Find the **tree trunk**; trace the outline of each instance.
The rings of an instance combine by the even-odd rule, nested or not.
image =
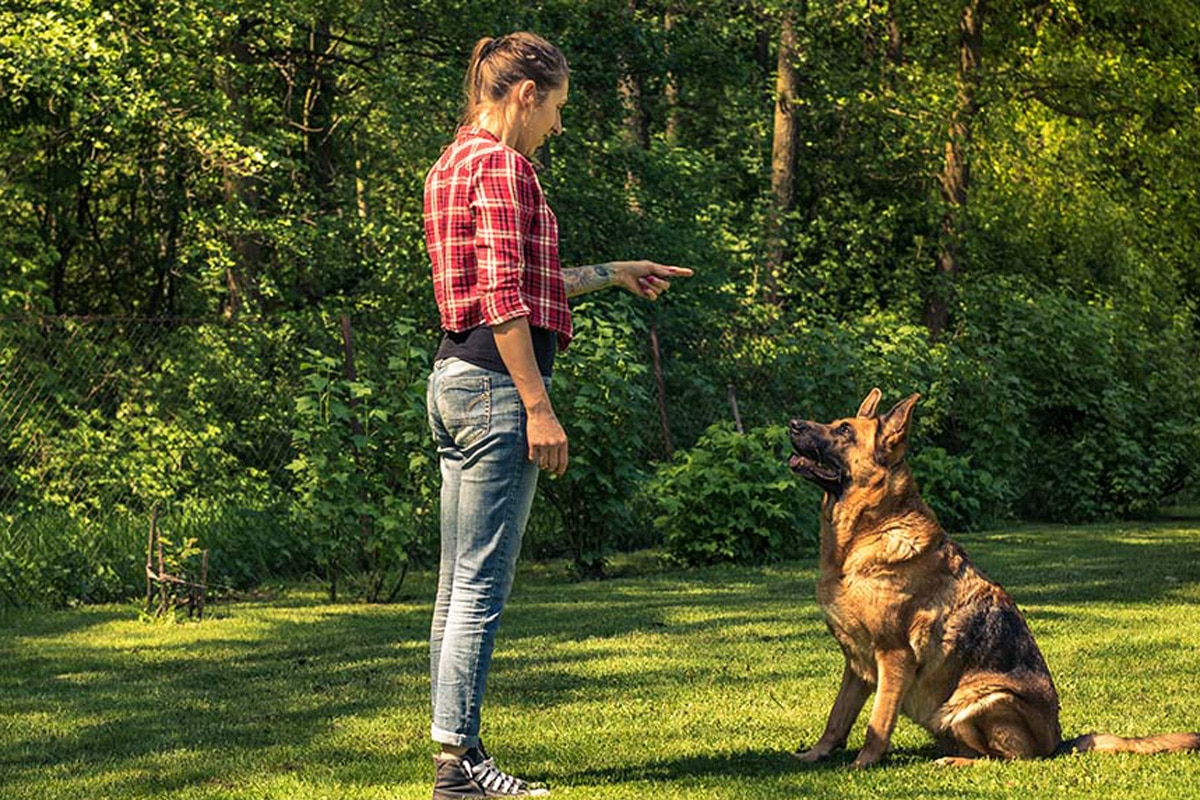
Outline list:
[[[176,311],[176,273],[180,240],[183,235],[183,219],[186,188],[181,168],[173,162],[170,151],[165,141],[160,140],[154,144],[154,153],[146,161],[154,165],[146,174],[146,180],[157,188],[151,194],[157,194],[156,202],[160,209],[158,220],[150,224],[159,229],[155,235],[156,243],[152,267],[154,276],[154,283],[148,303],[149,316],[173,316]],[[150,219],[154,221],[154,213],[150,212]]]
[[[649,116],[644,103],[644,82],[642,76],[633,69],[625,56],[621,53],[618,57],[621,70],[617,88],[623,110],[623,133],[626,145],[631,150],[647,151],[650,146]],[[638,215],[642,213],[638,196],[641,184],[639,176],[631,166],[626,170],[626,200],[629,210]],[[634,25],[634,19],[637,8],[637,0],[629,0],[626,9],[630,26]]]
[[[778,51],[771,178],[771,212],[769,217],[767,271],[763,281],[768,302],[778,302],[779,273],[792,254],[785,240],[784,217],[794,208],[796,168],[799,132],[796,116],[796,104],[800,89],[798,73],[795,66],[797,53],[796,22],[796,11],[789,9],[782,18]]]
[[[887,0],[882,6],[879,0],[871,0],[864,28],[865,54],[869,64],[874,64],[879,60],[885,72],[901,64],[903,59],[903,43],[897,15],[898,0]],[[880,50],[883,56],[880,61]]]
[[[333,54],[334,45],[328,20],[317,20],[311,27],[307,49],[307,83],[303,110],[302,124],[305,135],[305,148],[309,163],[310,177],[320,213],[329,214],[337,210],[338,205],[334,190],[337,172],[333,142],[334,110],[336,83],[328,57]]]
[[[885,15],[885,28],[887,36],[887,42],[885,52],[885,62],[888,67],[897,67],[903,65],[904,61],[903,48],[903,40],[897,14],[898,0],[888,0]]]
[[[678,142],[679,126],[679,111],[678,80],[676,74],[671,68],[671,57],[670,38],[675,25],[675,13],[669,10],[665,12],[664,23],[664,29],[667,39],[665,55],[667,66],[664,87],[664,99],[667,107],[664,134],[666,140],[669,145],[673,146]]]
[[[960,23],[960,55],[956,78],[956,101],[946,141],[943,171],[938,179],[944,207],[940,229],[939,250],[935,277],[926,306],[924,322],[934,340],[939,338],[948,324],[950,307],[958,278],[963,268],[963,246],[970,174],[969,158],[973,122],[978,110],[977,90],[979,85],[985,0],[967,0]]]
[[[256,213],[259,204],[257,190],[253,177],[242,174],[233,165],[225,165],[223,169],[224,202],[229,209],[232,227],[227,236],[233,256],[232,262],[225,274],[227,293],[222,310],[227,319],[236,316],[246,301],[248,292],[259,270],[263,255],[262,248],[255,235],[242,230],[238,220]],[[251,125],[250,112],[244,100],[243,84],[236,70],[252,63],[252,57],[246,40],[253,23],[243,18],[227,46],[233,62],[219,78],[220,86],[234,112],[242,117],[244,129],[248,131]]]
[[[621,72],[618,87],[624,113],[623,124],[625,141],[630,150],[648,151],[650,147],[650,117],[644,101],[644,82],[641,75],[631,68],[627,58],[620,56]],[[669,421],[658,336],[657,315],[652,310],[650,325],[650,344],[655,373],[658,404],[666,457],[669,458],[673,450]],[[638,199],[641,182],[638,174],[631,168],[626,171],[626,192],[628,208],[637,217],[644,215]],[[630,26],[634,26],[638,0],[629,0],[626,7]],[[582,545],[579,551],[581,558],[584,549]]]

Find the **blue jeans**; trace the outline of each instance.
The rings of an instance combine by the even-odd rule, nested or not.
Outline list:
[[[429,379],[427,398],[429,420],[439,451],[441,475],[441,551],[438,586],[430,637],[432,736],[437,743],[471,748],[479,744],[480,711],[500,616],[511,589],[517,558],[536,487],[539,468],[527,458],[526,412],[511,377],[451,357],[437,362]]]

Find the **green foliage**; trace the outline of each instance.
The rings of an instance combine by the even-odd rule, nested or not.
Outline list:
[[[0,353],[7,377],[6,436],[0,443],[0,497],[6,546],[0,549],[9,560],[13,602],[38,604],[113,599],[141,584],[145,537],[154,504],[164,507],[164,521],[211,551],[210,576],[214,585],[245,586],[282,572],[305,568],[299,549],[283,545],[278,519],[286,485],[280,463],[287,447],[287,419],[279,412],[289,384],[280,363],[294,333],[288,326],[236,325],[173,325],[156,322],[85,320],[19,320],[0,324]]]
[[[411,321],[412,337],[432,340],[438,324],[422,237],[422,179],[455,127],[466,55],[478,36],[529,28],[561,45],[573,68],[564,132],[543,150],[540,178],[559,217],[564,265],[643,256],[698,269],[654,308],[673,442],[686,451],[729,412],[730,385],[750,428],[845,415],[876,384],[891,398],[922,391],[912,462],[929,501],[951,528],[976,528],[1014,515],[1080,519],[1149,512],[1177,490],[1196,492],[1197,304],[1200,300],[1200,119],[1195,110],[1200,19],[1195,2],[988,4],[960,230],[963,261],[946,332],[931,342],[920,321],[933,287],[946,207],[938,191],[955,94],[961,2],[827,4],[566,0],[520,5],[482,0],[353,3],[304,0],[150,6],[107,0],[37,0],[0,9],[0,315],[60,314],[222,319],[223,325],[156,325],[150,339],[118,322],[114,336],[91,342],[87,325],[30,318],[0,335],[0,525],[31,526],[44,553],[12,549],[10,574],[60,574],[56,599],[106,596],[129,584],[117,542],[146,523],[154,502],[169,504],[172,524],[210,549],[213,572],[228,586],[311,569],[368,570],[363,594],[380,596],[378,566],[395,575],[426,549],[431,464],[416,384],[428,365],[402,353],[399,384],[387,364],[390,335],[361,332],[359,382],[340,378],[338,348],[313,331],[341,311]],[[572,437],[573,465],[565,480],[544,480],[529,541],[535,555],[570,554],[580,572],[599,571],[609,551],[653,542],[639,485],[661,453],[643,311],[604,297],[579,308],[580,338],[561,360],[554,399]],[[783,261],[768,262],[776,55],[782,11],[797,12],[798,142],[793,203],[779,220]],[[111,536],[103,565],[72,567],[72,551]],[[7,412],[34,397],[38,413]]]
[[[671,561],[691,565],[728,561],[752,563],[805,552],[817,541],[817,497],[799,488],[799,482],[786,466],[786,453],[790,451],[784,425],[772,426],[739,433],[728,422],[711,425],[692,448],[679,452],[671,462],[660,465],[647,490],[656,508],[655,526],[661,533]]]
[[[1070,290],[1051,289],[1013,280],[979,281],[972,286],[959,343],[964,363],[974,365],[979,382],[961,382],[955,400],[954,421],[958,446],[978,464],[1012,482],[1016,515],[1057,520],[1090,519],[1147,511],[1187,484],[1195,469],[1195,453],[1200,443],[1200,414],[1194,409],[1198,378],[1191,366],[1198,346],[1188,318],[1140,308],[1116,297],[1082,298]]]
[[[990,471],[972,464],[971,455],[952,455],[942,447],[930,444],[919,448],[907,458],[923,498],[935,511],[941,524],[949,531],[963,531],[977,529],[993,521],[1006,507],[1005,488]]]
[[[303,387],[296,400],[295,459],[286,467],[295,475],[293,512],[296,525],[326,576],[331,600],[335,600],[342,576],[362,579],[361,595],[370,602],[394,599],[412,562],[429,554],[436,523],[436,472],[428,434],[424,405],[425,369],[429,356],[411,321],[394,321],[381,351],[387,358],[381,363],[357,363],[354,378],[345,375],[345,358],[310,349],[310,360],[303,364]]]
[[[539,489],[553,514],[538,516],[552,527],[548,537],[566,547],[579,575],[600,576],[612,548],[639,538],[639,531],[647,522],[637,517],[630,502],[644,478],[645,442],[654,414],[654,401],[648,384],[647,349],[645,326],[623,298],[609,304],[584,303],[575,308],[576,338],[568,351],[557,358],[552,388],[554,406],[567,432],[569,444],[569,467],[563,477],[540,479]]]
[[[231,590],[245,591],[282,576],[302,575],[312,570],[315,563],[311,542],[297,534],[290,522],[290,498],[277,490],[272,505],[252,502],[252,498],[220,497],[202,497],[188,498],[169,511],[165,521],[181,534],[195,538],[201,546],[209,550],[209,567],[208,582],[214,594],[222,594]]]
[[[121,600],[144,591],[145,526],[127,518],[113,519],[106,525],[98,525],[60,511],[29,516],[0,527],[0,603],[11,607],[62,607],[70,605]]]

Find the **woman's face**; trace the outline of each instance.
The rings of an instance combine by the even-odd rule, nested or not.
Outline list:
[[[548,136],[562,134],[561,110],[568,100],[569,79],[565,79],[560,87],[551,90],[540,103],[535,102],[526,120],[523,131],[521,152],[530,157],[545,142]]]

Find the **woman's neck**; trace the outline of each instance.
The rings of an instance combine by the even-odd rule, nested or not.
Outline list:
[[[524,154],[523,146],[524,122],[519,111],[510,104],[503,106],[492,106],[481,109],[474,123],[493,134],[500,141],[509,147]]]

